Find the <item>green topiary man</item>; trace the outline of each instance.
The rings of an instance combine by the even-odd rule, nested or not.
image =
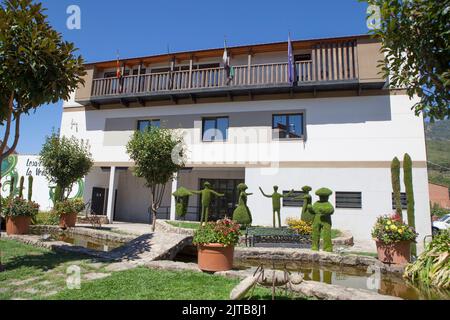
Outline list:
[[[273,226],[275,229],[276,225],[276,219],[275,217],[277,213],[278,219],[279,228],[281,228],[281,199],[286,197],[290,197],[294,191],[295,190],[291,190],[288,194],[285,195],[278,193],[278,186],[274,186],[273,188],[275,192],[271,195],[266,195],[262,189],[263,188],[259,187],[260,190],[263,195],[264,196],[268,198],[272,198],[273,212]]]
[[[192,193],[201,195],[201,205],[202,203],[201,220],[199,220],[203,223],[208,223],[209,209],[213,195],[218,197],[222,197],[225,195],[220,193],[219,193],[211,189],[211,185],[209,182],[205,182],[204,185],[204,189],[199,191],[191,191]]]
[[[309,186],[306,186],[302,187],[303,195],[294,198],[294,200],[303,200],[303,205],[301,215],[301,220],[307,222],[312,223],[314,218],[314,216],[312,213],[312,198],[310,194],[308,193],[313,189]]]
[[[320,240],[321,232],[323,232],[323,250],[329,252],[333,251],[331,236],[331,229],[332,225],[331,216],[334,212],[334,208],[332,204],[328,201],[330,196],[332,195],[332,191],[327,188],[322,188],[316,191],[316,195],[319,196],[319,201],[315,202],[312,208],[312,212],[314,215],[313,225],[312,244],[312,250],[318,251],[320,246]]]
[[[233,220],[240,224],[244,228],[251,225],[252,221],[252,218],[250,210],[247,205],[247,197],[253,193],[247,193],[246,191],[248,188],[246,184],[242,183],[237,186],[237,189],[239,193],[239,202],[237,207],[234,211],[233,216]]]
[[[185,217],[187,213],[189,201],[189,197],[193,195],[193,193],[187,189],[183,187],[178,188],[174,193],[171,194],[175,197],[176,205],[176,215],[179,217]]]

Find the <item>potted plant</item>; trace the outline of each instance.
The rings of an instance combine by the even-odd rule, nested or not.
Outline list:
[[[235,245],[239,242],[240,231],[240,225],[237,223],[229,219],[225,219],[215,222],[209,222],[202,226],[195,232],[193,242],[198,247],[198,265],[201,270],[212,272],[231,270],[233,266],[234,250]]]
[[[54,209],[55,213],[59,216],[59,224],[62,229],[72,228],[76,225],[78,213],[79,213],[85,209],[85,205],[82,199],[79,198],[75,199],[68,199],[63,201],[57,202]]]
[[[6,231],[8,235],[21,235],[29,233],[29,228],[31,223],[31,219],[39,212],[39,205],[35,202],[26,200],[19,197],[14,197],[16,198],[11,198],[4,202],[4,206],[2,206],[3,214],[6,219]]]
[[[417,233],[413,228],[404,223],[402,219],[397,213],[391,216],[382,216],[378,218],[372,232],[372,236],[376,242],[378,255],[378,259],[384,263],[393,264],[405,264],[409,263],[411,256],[411,244],[417,239]]]

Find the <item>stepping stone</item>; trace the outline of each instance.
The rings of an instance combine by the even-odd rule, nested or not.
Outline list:
[[[37,280],[40,278],[37,277],[32,278],[26,279],[24,280],[11,282],[10,285],[17,286],[21,286]]]
[[[98,262],[100,263],[93,263],[87,264],[87,268],[88,267],[95,269],[99,269],[103,267],[104,265],[105,264]]]
[[[49,281],[44,281],[36,284],[38,287],[39,285],[44,286],[49,286],[53,283]]]
[[[96,280],[100,279],[105,278],[111,275],[110,273],[89,273],[84,276],[85,281],[86,280]]]
[[[0,288],[0,293],[4,293],[8,291],[8,289],[6,288]]]
[[[22,292],[30,294],[36,294],[40,291],[34,288],[28,288],[23,290],[22,291]]]
[[[44,297],[48,297],[54,295],[55,295],[59,292],[55,290],[53,291],[51,291],[47,293],[42,295]]]
[[[109,265],[105,268],[106,271],[113,272],[123,271],[136,268],[138,266],[135,264],[124,262],[120,262],[118,263],[113,263]]]

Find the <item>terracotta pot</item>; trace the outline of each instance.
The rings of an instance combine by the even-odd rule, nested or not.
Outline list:
[[[230,246],[226,247],[221,244],[216,244],[198,245],[198,266],[201,270],[206,271],[214,272],[231,270],[233,266],[234,250],[234,246]]]
[[[390,244],[386,244],[382,242],[376,240],[376,243],[378,255],[378,259],[384,263],[389,264],[397,264],[401,265],[406,264],[410,262],[411,252],[411,241],[403,241],[397,242]]]
[[[71,228],[75,227],[77,220],[78,213],[73,213],[71,214],[62,214],[60,217],[60,221],[59,226],[63,229]]]
[[[18,216],[16,217],[7,217],[6,220],[6,231],[8,235],[24,235],[29,233],[29,229],[31,222],[31,217],[27,216]]]

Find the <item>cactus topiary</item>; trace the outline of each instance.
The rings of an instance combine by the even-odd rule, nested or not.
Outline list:
[[[400,176],[400,163],[399,159],[396,157],[392,160],[391,167],[391,175],[393,194],[396,211],[397,214],[401,217],[402,217],[402,208],[401,197]]]
[[[24,182],[24,178],[23,175],[20,179],[19,190],[19,198],[23,198]]]
[[[252,195],[252,193],[245,193],[248,188],[246,184],[242,183],[237,186],[237,189],[239,193],[239,202],[237,207],[234,211],[233,216],[233,220],[240,224],[242,229],[243,228],[250,226],[252,222],[252,218],[250,210],[247,205],[247,196]]]
[[[314,215],[313,225],[312,244],[312,250],[318,251],[320,246],[320,239],[321,233],[323,230],[323,250],[329,252],[333,251],[331,236],[331,227],[332,225],[331,216],[334,212],[334,208],[332,204],[328,201],[332,193],[331,189],[322,188],[316,191],[316,195],[319,196],[319,201],[315,202],[312,208],[312,212]]]
[[[301,215],[301,220],[311,223],[313,222],[314,216],[311,211],[312,211],[312,198],[310,194],[308,193],[313,189],[309,186],[305,186],[301,188],[304,194],[302,197],[303,199],[303,205]]]
[[[13,176],[11,176],[10,183],[9,197],[13,197],[14,195],[15,178],[14,176]]]
[[[178,188],[174,193],[171,194],[175,197],[176,205],[176,215],[179,217],[185,217],[187,213],[189,201],[189,197],[193,195],[194,194],[187,189],[183,187]]]
[[[404,154],[404,164],[403,162],[404,169],[404,180],[407,202],[407,211],[408,225],[415,229],[415,205],[413,188],[412,171],[412,162],[411,158],[408,154]],[[414,241],[411,245],[411,254],[415,256],[417,255],[417,249]]]
[[[32,199],[32,195],[33,189],[32,191],[33,183],[33,176],[30,175],[28,178],[28,198],[27,196],[28,201],[31,201]]]

